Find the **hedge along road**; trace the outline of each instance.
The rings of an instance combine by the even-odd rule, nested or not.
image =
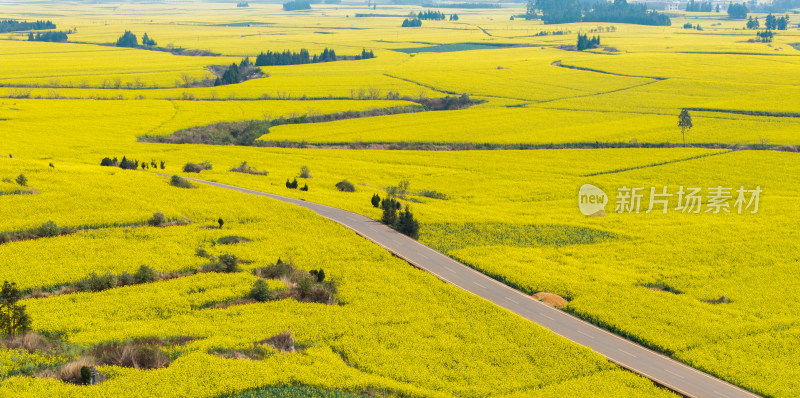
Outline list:
[[[622,367],[646,377],[659,384],[685,396],[696,398],[751,398],[759,396],[613,334],[564,312],[548,306],[457,261],[368,217],[336,208],[311,202],[219,183],[184,177],[189,180],[221,188],[267,197],[309,209],[324,217],[344,226],[417,267],[430,273],[442,280],[489,301],[546,328],[559,335],[596,352]],[[170,175],[157,174],[166,178]]]

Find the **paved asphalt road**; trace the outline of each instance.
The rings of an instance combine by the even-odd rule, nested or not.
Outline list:
[[[564,312],[548,306],[479,272],[387,227],[379,222],[355,213],[319,204],[214,182],[192,179],[197,182],[250,194],[263,196],[294,204],[311,210],[352,230],[415,266],[432,274],[444,281],[485,299],[546,328],[557,334],[594,351],[621,366],[685,396],[700,398],[746,397],[751,398],[758,396],[613,334]]]

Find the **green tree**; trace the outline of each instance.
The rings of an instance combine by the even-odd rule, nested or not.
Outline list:
[[[125,31],[125,32],[118,40],[116,44],[117,47],[138,47],[138,39],[136,35],[129,31]]]
[[[25,306],[18,303],[21,298],[21,295],[15,283],[11,283],[4,281],[0,295],[0,330],[7,337],[26,333],[30,329],[31,321],[25,310]]]
[[[682,109],[681,113],[679,114],[679,118],[678,125],[681,129],[683,140],[684,145],[685,143],[685,132],[689,130],[693,127],[692,119],[687,109]]]

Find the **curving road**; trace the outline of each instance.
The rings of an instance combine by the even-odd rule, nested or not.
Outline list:
[[[700,398],[753,398],[759,396],[754,394],[615,335],[587,322],[548,306],[410,238],[376,221],[362,215],[324,205],[209,181],[187,178],[196,182],[250,194],[268,197],[307,208],[354,231],[361,236],[373,242],[415,266],[432,274],[444,281],[491,302],[542,326],[557,334],[598,353],[622,367],[646,377],[657,383],[685,396]]]

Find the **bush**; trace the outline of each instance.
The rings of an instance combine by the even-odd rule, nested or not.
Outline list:
[[[304,179],[311,178],[312,178],[312,176],[308,167],[307,166],[303,166],[301,167],[300,178],[306,178]]]
[[[306,183],[304,186],[300,188],[300,191],[308,191],[309,189],[308,185]]]
[[[336,188],[340,191],[345,192],[355,192],[355,186],[350,182],[346,180],[343,180],[335,184]]]
[[[207,160],[200,164],[203,170],[211,170],[213,169],[213,165],[208,161]]]
[[[238,236],[228,236],[220,238],[217,241],[218,244],[227,245],[233,244],[250,242],[250,240],[246,238]]]
[[[146,265],[141,265],[133,276],[135,283],[140,284],[145,283],[149,283],[154,281],[158,278],[159,274],[156,270]]]
[[[270,289],[266,281],[262,279],[257,279],[254,283],[248,297],[253,299],[259,302],[263,302],[275,300],[278,298],[277,294]]]
[[[298,187],[298,182],[296,178],[291,182],[287,179],[286,183],[286,187],[292,189],[297,189]]]
[[[195,186],[189,181],[179,176],[175,175],[174,174],[171,178],[170,184],[173,186],[183,188],[195,188]]]
[[[373,207],[378,208],[380,207],[381,199],[379,195],[375,193],[371,199],[371,202],[373,206]]]
[[[166,220],[165,215],[161,212],[155,212],[152,217],[152,218],[148,220],[148,224],[152,226],[160,226],[164,224]]]
[[[53,221],[47,221],[40,226],[36,229],[35,234],[40,237],[52,237],[60,235],[62,231]]]
[[[135,284],[135,277],[126,271],[123,271],[122,273],[118,275],[117,282],[118,286],[127,286]]]
[[[28,181],[27,177],[23,174],[20,174],[16,179],[17,184],[21,185],[22,186],[27,186]]]
[[[320,270],[312,270],[311,269],[310,274],[316,278],[317,282],[323,282],[325,279],[325,273],[323,269],[318,269]]]
[[[267,171],[259,171],[249,166],[246,161],[242,162],[240,166],[233,168],[232,167],[229,171],[233,172],[248,173],[246,174],[261,175],[265,176],[269,174],[268,173]]]
[[[199,173],[204,170],[203,166],[202,166],[198,164],[189,162],[190,163],[186,163],[182,170],[185,172]]]
[[[75,287],[80,291],[85,291],[98,292],[111,289],[117,286],[117,278],[115,275],[108,273],[102,275],[98,275],[93,272],[87,278],[77,282]]]
[[[448,200],[449,198],[446,194],[433,190],[424,190],[419,192],[419,195],[425,197],[436,199],[444,200]]]
[[[214,262],[205,265],[200,268],[201,272],[206,272],[229,273],[242,271],[241,270],[238,265],[240,261],[236,256],[229,254],[223,254]]]

